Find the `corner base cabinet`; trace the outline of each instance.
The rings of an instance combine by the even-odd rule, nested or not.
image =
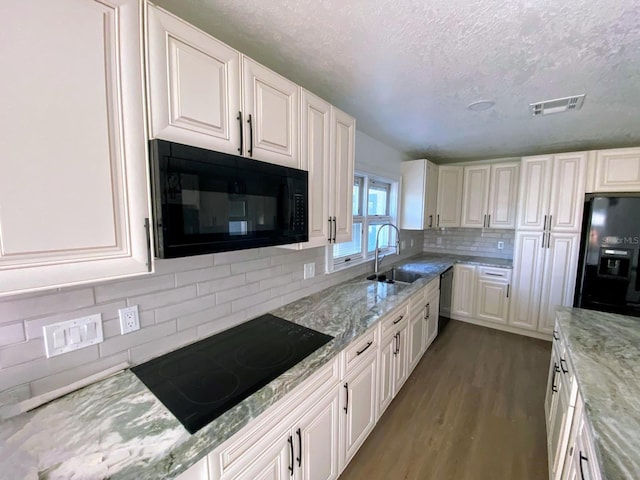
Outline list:
[[[3,75],[0,81],[0,96],[5,114],[1,122],[0,139],[4,153],[0,162],[0,295],[25,292],[131,276],[147,272],[152,268],[146,219],[150,217],[143,88],[142,49],[142,2],[135,0],[89,0],[31,1],[7,0],[0,3],[0,16],[6,19],[2,34],[7,47],[3,52],[3,67],[12,75]]]

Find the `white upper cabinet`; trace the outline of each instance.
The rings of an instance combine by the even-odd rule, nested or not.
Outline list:
[[[463,179],[463,167],[457,166],[439,166],[438,171],[438,189],[437,204],[436,227],[459,227],[461,222],[461,212]]]
[[[504,163],[493,164],[491,168],[491,178],[489,196],[487,227],[491,228],[510,229],[515,229],[516,225],[517,199],[518,201],[519,176],[520,162],[508,162]]]
[[[438,166],[424,159],[401,162],[402,182],[402,195],[400,229],[421,230],[436,227],[438,178]]]
[[[640,148],[627,148],[623,149],[602,150],[595,152],[596,157],[595,162],[595,184],[592,191],[597,192],[640,192]]]
[[[473,228],[494,228],[511,229],[515,228],[515,219],[519,174],[519,162],[489,164],[464,166],[464,186],[461,227]]]
[[[309,194],[308,199],[309,213],[308,217],[309,233],[309,241],[301,246],[306,248],[329,245],[330,231],[333,225],[331,220],[330,207],[331,193],[334,183],[330,177],[331,143],[330,139],[331,129],[331,105],[318,97],[305,90],[301,90],[301,168],[309,171]]]
[[[300,89],[297,85],[238,52],[204,32],[153,5],[148,5],[148,66],[147,75],[150,136],[241,156],[294,168],[300,168],[299,139]]]
[[[354,118],[332,106],[331,129],[331,171],[330,175],[332,186],[328,191],[331,196],[330,209],[332,213],[332,243],[350,242],[352,238],[353,213],[352,206],[355,157],[355,140],[356,122]]]
[[[243,107],[245,130],[245,155],[256,159],[294,168],[299,168],[298,138],[299,134],[299,86],[243,55],[242,59]]]
[[[464,166],[464,188],[463,193],[461,226],[482,228],[486,227],[491,170],[491,165],[480,165],[476,166]]]
[[[587,157],[586,153],[555,154],[553,161],[553,171],[548,225],[547,230],[554,232],[580,232],[582,227],[582,215],[584,203]]]
[[[4,153],[0,162],[0,295],[130,276],[146,272],[151,269],[145,220],[149,215],[147,155],[144,115],[141,31],[141,3],[137,0],[94,1],[88,0],[30,1],[6,0],[0,3],[0,15],[3,19],[3,67],[7,73],[0,80],[0,102],[5,113],[0,122],[0,142]]]
[[[150,136],[241,156],[241,130],[245,125],[241,123],[240,86],[240,53],[171,14],[149,4],[147,17],[148,27],[148,89]]]
[[[518,205],[518,219],[517,228],[521,231],[542,231],[579,232],[581,228],[586,176],[587,154],[583,152],[523,158],[521,163],[520,182],[521,186]]]

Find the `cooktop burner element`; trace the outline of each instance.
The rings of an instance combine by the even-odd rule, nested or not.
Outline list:
[[[320,347],[330,341],[333,337],[280,318],[267,314],[203,340],[133,368],[132,371],[176,417],[190,433],[194,433],[217,417],[249,396],[292,367]]]

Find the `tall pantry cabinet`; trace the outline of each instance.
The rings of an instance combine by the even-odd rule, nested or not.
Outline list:
[[[519,197],[514,255],[513,301],[511,305],[509,324],[515,327],[552,334],[554,323],[554,310],[557,305],[572,306],[579,249],[587,164],[587,152],[579,152],[544,156],[524,157],[521,162],[521,188]]]

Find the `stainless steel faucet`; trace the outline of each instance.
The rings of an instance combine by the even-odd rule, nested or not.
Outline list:
[[[374,253],[375,253],[374,271],[377,275],[379,269],[379,265],[381,261],[384,257],[379,255],[379,235],[385,226],[391,227],[395,229],[397,233],[396,246],[396,252],[399,256],[400,252],[400,232],[398,228],[394,225],[390,223],[384,223],[378,230],[376,237],[376,241]]]

